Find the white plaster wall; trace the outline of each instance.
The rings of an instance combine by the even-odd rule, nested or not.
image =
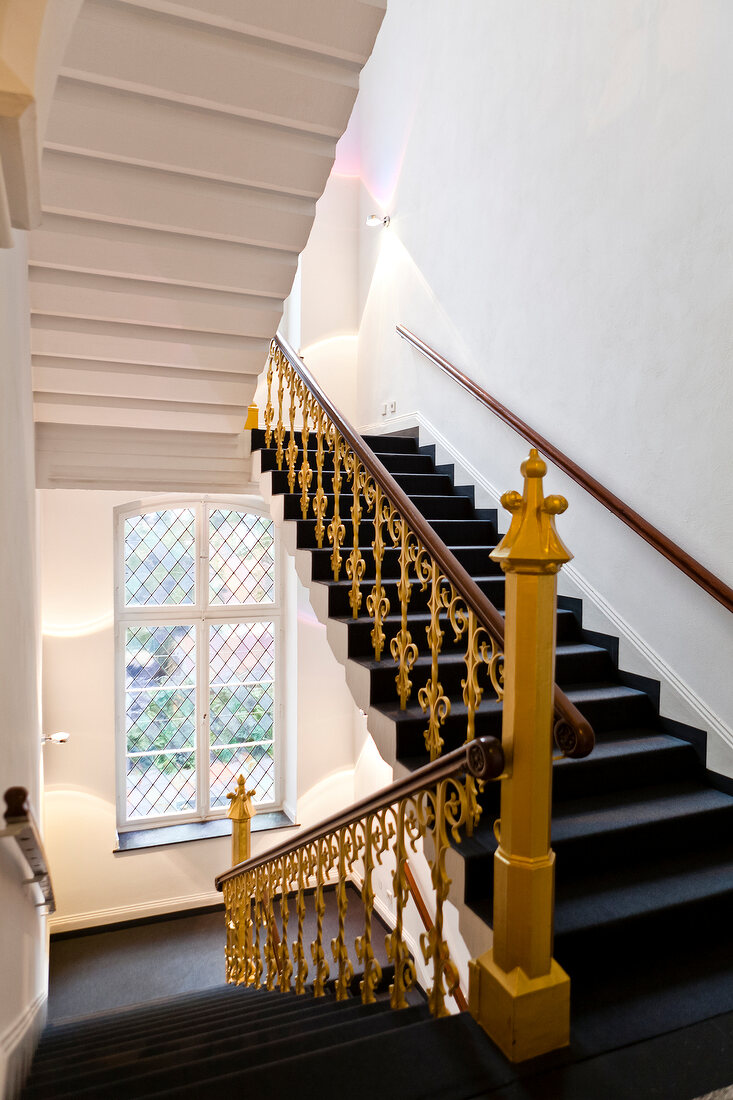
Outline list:
[[[47,846],[57,892],[58,911],[51,927],[58,929],[88,926],[215,901],[214,876],[231,864],[228,837],[175,845],[166,848],[115,854],[115,826],[113,566],[113,508],[132,499],[130,493],[84,490],[42,490],[42,594],[44,664],[43,687],[46,730],[68,730],[71,739],[63,746],[46,746],[46,797]],[[282,697],[287,731],[285,801],[303,825],[311,824],[354,800],[354,721],[357,713],[346,687],[343,668],[337,664],[288,559],[284,554],[284,598],[298,629],[286,645]],[[287,834],[253,834],[253,853],[281,842]]]
[[[2,525],[0,529],[0,604],[4,628],[0,636],[0,752],[1,794],[9,786],[26,786],[35,815],[40,819],[40,713],[39,706],[35,488],[28,321],[25,272],[27,260],[24,235],[15,233],[15,248],[0,252],[0,498],[2,502]],[[0,1095],[4,1094],[7,1058],[23,1039],[26,1027],[33,1027],[34,1012],[44,1000],[47,983],[45,920],[35,906],[40,897],[37,889],[22,886],[29,873],[13,839],[0,840],[0,896],[2,900],[2,928],[0,948]]]
[[[398,415],[419,409],[497,491],[519,487],[519,466],[527,445],[394,336],[394,324],[402,321],[731,585],[733,581],[733,493],[729,453],[732,421],[733,169],[731,130],[733,7],[724,0],[621,0],[613,4],[488,0],[391,0],[375,50],[361,77],[362,216],[377,208],[393,217],[389,230],[362,230],[360,260],[359,423],[379,423],[382,401],[396,400]],[[575,557],[574,567],[678,686],[668,708],[681,714],[691,698],[701,723],[720,735],[712,750],[719,755],[733,739],[732,617],[555,470],[547,489],[567,495],[571,508],[558,524]],[[733,774],[729,753],[715,765]]]

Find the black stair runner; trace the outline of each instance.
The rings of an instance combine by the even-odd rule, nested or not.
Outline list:
[[[704,767],[704,734],[659,718],[659,684],[618,671],[616,640],[583,630],[581,601],[561,600],[557,624],[557,683],[593,725],[598,740],[594,753],[583,761],[559,760],[554,769],[553,846],[556,852],[555,956],[572,976],[574,1043],[590,1053],[661,1033],[733,1008],[733,797],[709,785]],[[373,527],[366,512],[360,528],[360,546],[366,565],[361,616],[353,621],[348,601],[350,581],[333,582],[328,539],[317,549],[314,520],[301,518],[299,493],[288,494],[287,471],[277,471],[274,448],[265,449],[263,432],[253,432],[253,448],[261,451],[261,470],[271,472],[272,492],[285,495],[284,516],[297,524],[297,547],[311,550],[313,580],[328,584],[329,615],[348,624],[348,656],[369,669],[371,705],[395,723],[397,758],[411,770],[427,762],[423,733],[427,723],[416,694],[429,675],[427,594],[415,582],[409,606],[409,630],[421,653],[412,673],[413,692],[406,710],[401,712],[395,693],[395,665],[389,653],[389,639],[399,630],[398,550],[386,550],[382,572],[392,611],[384,625],[387,642],[381,662],[374,661],[370,637],[372,623],[364,608],[375,570],[372,551]],[[430,447],[420,450],[414,438],[371,435],[367,443],[499,610],[504,607],[504,577],[488,555],[498,540],[495,512],[475,510],[472,489],[453,486],[452,467],[435,467]],[[485,792],[482,826],[458,848],[466,861],[466,902],[490,925],[495,819],[498,815],[498,790],[495,784]],[[462,646],[454,643],[451,627],[446,623],[438,676],[452,704],[443,732],[447,752],[465,739],[465,712],[459,683],[465,672]],[[501,707],[488,690],[477,715],[476,734],[501,734]],[[344,560],[353,540],[348,493],[342,493],[340,510],[346,527]],[[333,491],[328,452],[325,461],[324,490]],[[308,460],[315,470],[315,450]]]
[[[144,1098],[209,1098],[238,1095],[273,1100],[331,1097],[346,1092],[352,1098],[473,1098],[507,1079],[507,1067],[468,1013],[434,1021],[423,1001],[395,1013],[384,993],[374,1005],[364,1006],[358,998],[337,1003],[330,992],[321,999],[231,986],[173,998],[45,1029],[22,1100],[68,1097],[137,1100]]]

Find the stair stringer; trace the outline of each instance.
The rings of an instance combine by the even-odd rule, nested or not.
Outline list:
[[[261,471],[261,451],[255,450],[252,457],[252,478],[269,510],[282,544],[293,561],[299,579],[308,592],[310,603],[320,623],[325,626],[329,645],[335,657],[345,670],[346,681],[355,703],[365,713],[367,728],[383,760],[392,768],[395,780],[408,775],[409,771],[396,757],[396,724],[370,704],[370,680],[368,670],[348,657],[348,629],[345,623],[328,616],[328,585],[312,578],[312,558],[309,550],[297,548],[297,529],[295,521],[284,519],[284,503],[282,495],[271,492],[271,471]],[[458,935],[463,943],[450,953],[455,960],[466,954],[470,958],[476,958],[492,946],[493,931],[465,902],[465,863],[458,849],[450,848],[446,854],[445,866],[450,879],[449,914],[446,923],[449,946],[452,938]],[[380,914],[385,918],[389,911],[384,900],[380,898]],[[467,990],[467,972],[460,972],[461,989]],[[426,837],[424,842],[427,855],[431,855],[430,839]]]

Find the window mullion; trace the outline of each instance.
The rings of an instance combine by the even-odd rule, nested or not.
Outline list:
[[[200,501],[197,511],[197,606],[200,612],[198,629],[199,647],[197,670],[198,674],[198,712],[197,731],[199,808],[202,818],[208,818],[210,811],[209,722],[209,653],[208,624],[206,614],[208,603],[208,504],[204,501]]]

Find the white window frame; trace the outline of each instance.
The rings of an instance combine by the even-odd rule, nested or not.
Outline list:
[[[273,729],[273,799],[256,803],[260,813],[282,810],[283,794],[284,733],[282,715],[283,593],[278,532],[273,524],[274,597],[272,602],[208,606],[209,526],[208,517],[211,509],[228,507],[272,520],[271,515],[262,504],[246,497],[205,494],[177,494],[150,498],[114,507],[115,698],[117,829],[122,832],[225,818],[226,807],[210,809],[210,763],[208,628],[211,623],[272,622],[274,639]],[[196,634],[196,776],[197,810],[186,813],[167,814],[129,819],[127,815],[127,746],[126,725],[125,632],[131,626],[194,625]],[[195,547],[197,555],[195,578],[195,604],[125,606],[125,519],[147,513],[185,508],[194,510]]]

